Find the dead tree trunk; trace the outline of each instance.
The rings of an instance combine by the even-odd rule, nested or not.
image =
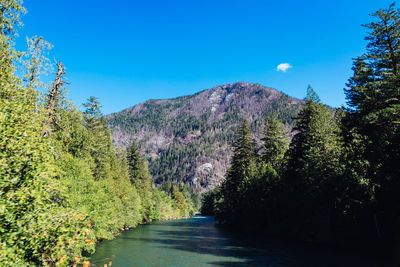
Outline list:
[[[55,120],[55,115],[54,110],[55,112],[56,105],[60,90],[64,83],[66,83],[62,78],[62,76],[66,74],[65,69],[62,63],[63,62],[58,62],[57,65],[58,69],[57,71],[55,80],[53,84],[52,89],[49,95],[48,104],[46,108],[48,113],[47,116],[42,134],[42,136],[48,136],[50,132],[52,123],[53,124],[58,125],[58,123],[56,119]]]

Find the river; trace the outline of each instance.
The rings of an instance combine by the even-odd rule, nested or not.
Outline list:
[[[303,245],[260,239],[253,237],[237,235],[226,229],[215,225],[213,217],[197,216],[193,218],[169,221],[155,222],[145,225],[141,225],[136,228],[125,232],[115,239],[103,242],[97,246],[96,253],[90,258],[91,266],[103,266],[112,262],[112,267],[127,266],[143,267],[156,266],[166,266],[170,267],[191,266],[195,267],[202,266],[331,266],[378,266],[373,259],[365,256],[347,252],[319,248],[307,245]]]

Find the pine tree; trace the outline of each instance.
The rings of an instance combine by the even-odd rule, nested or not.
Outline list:
[[[354,74],[347,84],[346,95],[347,100],[349,115],[353,122],[353,126],[358,128],[358,132],[368,137],[369,142],[366,156],[371,162],[375,168],[372,172],[380,171],[376,168],[392,169],[396,166],[399,153],[398,147],[399,133],[398,121],[400,120],[400,92],[399,88],[400,82],[400,75],[399,71],[400,65],[400,26],[399,11],[394,8],[394,3],[387,9],[382,9],[373,14],[378,20],[375,22],[365,25],[370,31],[370,35],[365,38],[369,42],[367,46],[367,53],[355,60],[353,68]]]
[[[128,149],[127,158],[129,174],[132,184],[145,186],[147,189],[147,187],[151,187],[151,177],[148,171],[147,164],[146,160],[143,158],[135,141],[133,140],[129,148]]]
[[[101,106],[98,100],[98,98],[91,96],[84,105],[85,109],[86,108],[83,114],[84,116],[85,125],[89,133],[89,144],[88,149],[93,159],[95,164],[93,168],[94,174],[97,179],[101,179],[105,178],[109,176],[111,171],[111,159],[115,157],[112,147],[111,135],[110,131],[107,127],[106,123],[102,116],[101,110]]]
[[[325,175],[337,172],[337,166],[340,154],[340,141],[338,135],[339,129],[333,113],[325,106],[319,103],[319,98],[313,89],[309,86],[307,90],[307,95],[305,99],[305,104],[296,119],[295,126],[293,130],[299,132],[294,136],[290,146],[289,157],[289,164],[296,174],[296,176],[312,179],[323,179]]]
[[[133,140],[127,152],[127,158],[129,177],[132,184],[136,187],[141,198],[142,204],[141,213],[144,221],[149,221],[151,220],[150,216],[152,207],[152,191],[151,193],[152,185],[152,179],[148,171],[147,161],[144,159],[142,157],[135,141]]]
[[[94,130],[102,126],[102,122],[101,120],[102,114],[101,110],[102,106],[100,104],[97,97],[91,96],[90,96],[86,103],[82,105],[86,108],[84,112],[84,118],[86,123],[86,127],[90,130]]]
[[[256,147],[254,142],[249,124],[247,120],[243,119],[236,133],[236,137],[235,142],[233,146],[233,155],[231,163],[231,169],[236,172],[241,176],[245,176],[251,162],[256,159]]]
[[[223,201],[220,208],[223,213],[216,216],[221,220],[225,220],[232,223],[236,214],[240,213],[240,202],[244,199],[246,191],[255,168],[255,162],[257,158],[255,145],[248,122],[246,120],[242,120],[242,122],[236,133],[236,139],[233,148],[233,156],[231,161],[231,165],[226,174],[226,178],[222,186],[222,197]]]
[[[135,141],[134,139],[128,149],[127,158],[128,165],[129,171],[129,176],[130,174],[132,184],[135,184],[136,181],[142,179],[142,175],[141,173],[143,161],[141,157],[140,152]]]
[[[261,139],[263,143],[262,147],[264,151],[262,155],[263,160],[265,163],[269,163],[275,168],[279,168],[280,164],[282,164],[283,159],[284,155],[288,149],[289,145],[289,140],[284,137],[288,132],[284,128],[284,124],[275,117],[271,116],[267,118],[267,120],[264,131],[264,137]]]
[[[287,170],[283,184],[287,187],[286,200],[290,202],[290,211],[288,216],[293,216],[299,223],[292,228],[296,235],[311,235],[318,232],[321,227],[326,228],[330,226],[318,223],[324,221],[329,222],[331,211],[333,208],[334,195],[331,186],[335,184],[336,177],[340,175],[342,171],[341,166],[339,162],[340,158],[341,144],[338,134],[339,129],[332,111],[325,106],[319,103],[319,98],[310,86],[307,91],[307,95],[305,99],[305,103],[296,120],[294,130],[298,133],[293,137],[288,154],[289,156]]]
[[[373,14],[375,21],[364,26],[370,31],[366,39],[368,41],[366,53],[355,60],[353,66],[354,75],[349,81],[345,90],[348,107],[348,113],[346,118],[345,131],[353,133],[354,138],[348,142],[357,143],[365,161],[364,168],[358,171],[358,175],[371,180],[371,189],[377,202],[375,212],[379,212],[388,233],[387,237],[393,234],[394,230],[400,222],[400,210],[396,204],[400,201],[399,190],[400,192],[400,169],[397,164],[400,160],[400,101],[400,13],[393,4],[387,9],[381,9]]]

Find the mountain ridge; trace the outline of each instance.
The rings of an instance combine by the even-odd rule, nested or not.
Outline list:
[[[236,128],[242,118],[247,118],[255,130],[263,127],[265,117],[269,115],[275,115],[290,128],[293,122],[293,118],[302,106],[303,100],[291,97],[275,89],[255,83],[242,82],[219,85],[193,94],[167,99],[151,99],[120,111],[104,116],[111,130],[114,144],[118,147],[127,147],[135,138],[141,150],[148,157],[150,170],[157,184],[168,181],[188,183],[200,191],[211,189],[220,183],[229,164],[231,153],[231,146]]]

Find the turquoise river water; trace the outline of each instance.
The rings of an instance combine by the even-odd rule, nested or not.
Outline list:
[[[99,244],[94,255],[90,258],[91,266],[103,266],[112,262],[112,267],[127,266],[143,267],[156,266],[166,266],[170,267],[191,266],[195,267],[200,266],[320,266],[378,266],[374,259],[370,259],[365,256],[347,252],[275,241],[270,241],[253,237],[237,235],[226,229],[215,225],[213,217],[196,216],[189,219],[185,219],[150,223],[125,232],[115,239]]]

